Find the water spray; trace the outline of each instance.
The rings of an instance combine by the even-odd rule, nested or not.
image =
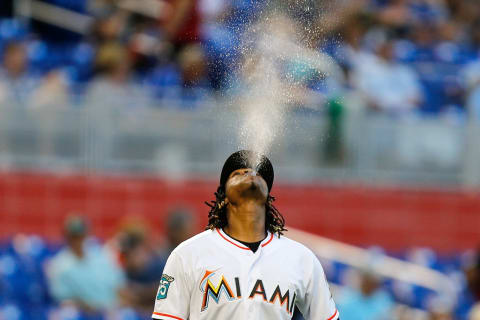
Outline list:
[[[269,154],[275,142],[279,140],[285,132],[285,121],[291,105],[295,103],[295,97],[298,93],[298,83],[292,83],[289,79],[292,75],[283,73],[286,71],[282,67],[286,62],[298,60],[305,62],[313,69],[317,70],[327,75],[341,74],[328,56],[302,46],[298,37],[297,28],[292,20],[282,15],[275,14],[263,19],[266,23],[261,22],[251,26],[245,35],[245,39],[241,49],[244,54],[244,60],[238,80],[238,86],[243,87],[242,94],[236,104],[240,106],[241,118],[238,138],[241,149],[252,150],[254,154],[251,159],[246,159],[253,169],[255,174],[261,164],[261,156]]]

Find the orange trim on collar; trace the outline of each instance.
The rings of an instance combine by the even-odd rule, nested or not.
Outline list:
[[[153,311],[153,315],[155,315],[167,317],[178,320],[182,320],[184,319],[171,315],[162,313],[154,312]]]
[[[273,239],[273,233],[270,233],[270,239],[268,241],[261,245],[263,247],[267,246]]]
[[[335,313],[329,318],[326,320],[331,320],[335,318],[336,315],[337,317],[338,311],[339,310],[335,310]]]

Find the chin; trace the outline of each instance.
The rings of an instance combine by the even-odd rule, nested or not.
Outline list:
[[[239,187],[245,191],[252,191],[261,192],[261,188],[260,187],[256,182],[252,180],[253,181],[246,181],[240,186]]]
[[[258,199],[262,198],[266,198],[266,196],[262,190],[262,189],[255,181],[251,181],[251,182],[245,184],[245,187],[241,195],[247,198],[254,198]]]
[[[230,185],[228,189],[229,196],[231,200],[239,198],[243,198],[244,200],[249,199],[263,200],[266,201],[268,194],[266,187],[262,186],[260,181],[256,179],[243,179],[239,181],[237,179],[236,183]]]

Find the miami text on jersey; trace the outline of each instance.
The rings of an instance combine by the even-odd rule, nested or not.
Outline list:
[[[212,271],[206,270],[200,284],[200,290],[203,294],[201,310],[202,312],[208,309],[210,297],[218,304],[222,297],[227,300],[231,301],[242,298],[240,283],[240,279],[237,277],[234,278],[235,282],[235,295],[230,285],[222,274],[220,278],[217,282],[217,286],[210,280],[215,274],[217,270]],[[264,302],[273,304],[277,303],[282,306],[284,306],[287,313],[292,314],[295,303],[296,293],[294,293],[292,299],[290,297],[290,289],[283,292],[278,284],[270,297],[266,291],[262,280],[258,279],[249,294],[248,299],[256,299],[258,296],[262,298]]]

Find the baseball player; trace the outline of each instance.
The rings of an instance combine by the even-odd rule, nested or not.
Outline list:
[[[169,255],[160,283],[155,302],[153,319],[174,320],[246,320],[291,319],[296,305],[306,320],[339,320],[339,315],[328,286],[323,269],[315,255],[303,245],[283,236],[285,222],[283,217],[272,204],[274,199],[270,194],[274,178],[274,172],[270,160],[263,155],[255,172],[250,163],[255,153],[243,150],[232,154],[225,163],[221,173],[220,184],[215,195],[217,200],[207,203],[211,208],[207,227],[205,231],[182,243]]]

